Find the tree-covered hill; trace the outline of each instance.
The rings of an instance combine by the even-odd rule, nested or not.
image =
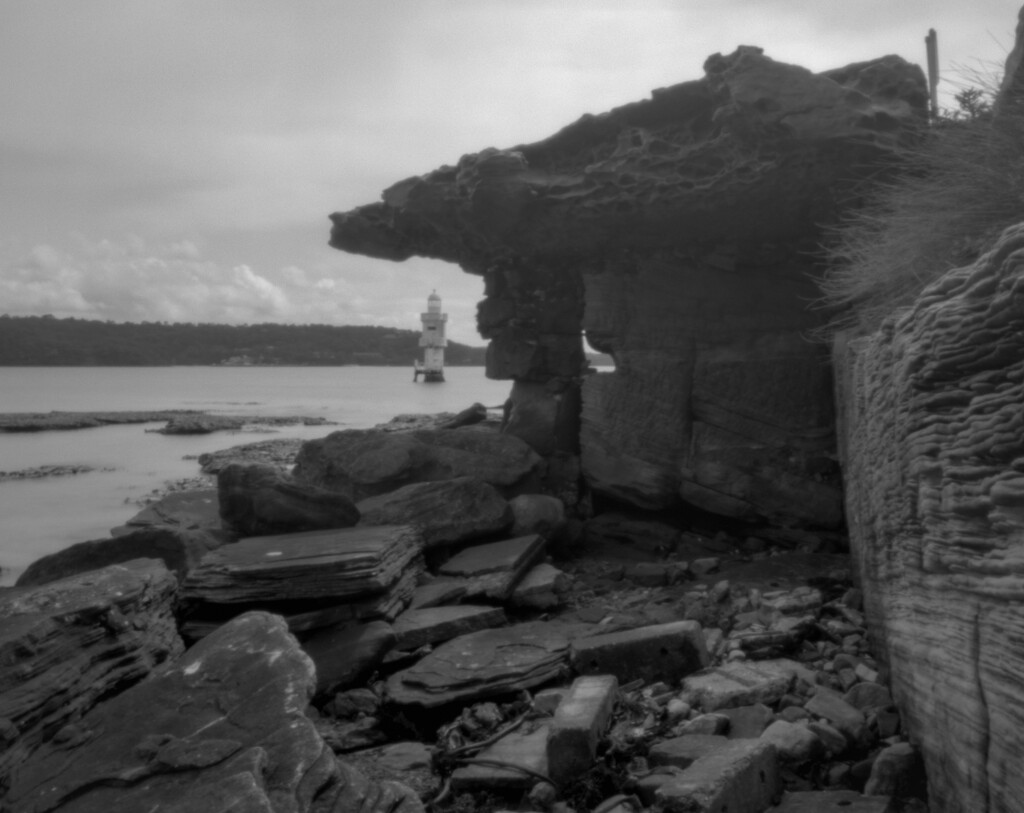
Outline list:
[[[48,316],[34,317],[13,317],[0,314],[0,366],[76,366],[81,365],[134,366],[238,364],[282,365],[411,365],[421,354],[418,331],[366,326],[287,325],[269,323],[237,326],[217,324],[167,323],[118,323]],[[485,348],[449,342],[445,355],[446,365],[484,365]]]

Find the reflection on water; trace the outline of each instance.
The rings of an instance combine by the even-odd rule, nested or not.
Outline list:
[[[495,407],[508,395],[509,383],[486,380],[481,368],[452,368],[444,385],[412,384],[411,371],[400,368],[201,368],[171,368],[0,368],[0,413],[15,412],[192,409],[228,414],[315,416],[339,422],[339,426],[285,426],[274,432],[225,432],[196,436],[166,436],[145,431],[161,424],[120,425],[93,429],[31,433],[0,433],[0,471],[16,471],[43,466],[77,464],[91,466],[95,471],[76,475],[0,483],[0,584],[10,584],[33,559],[80,541],[102,538],[140,509],[136,502],[168,482],[199,475],[195,455],[270,438],[318,438],[338,429],[370,427],[400,413],[458,411],[477,401]]]

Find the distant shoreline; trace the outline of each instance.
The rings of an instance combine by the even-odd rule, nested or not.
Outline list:
[[[169,425],[162,431],[168,434],[205,434],[215,431],[237,429],[247,425],[268,425],[277,426],[298,424],[309,425],[332,425],[324,419],[305,416],[238,416],[222,415],[196,410],[158,410],[154,411],[109,411],[77,412],[53,411],[45,413],[0,413],[0,432],[29,432],[94,428],[111,425],[165,422]]]

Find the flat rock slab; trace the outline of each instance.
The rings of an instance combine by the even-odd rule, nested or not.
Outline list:
[[[395,619],[396,648],[410,650],[428,644],[438,643],[480,630],[504,625],[507,621],[504,611],[500,608],[472,605],[455,605],[412,610],[408,610]]]
[[[213,552],[184,580],[181,597],[187,602],[218,604],[235,604],[312,599],[356,599],[386,592],[420,556],[423,541],[417,530],[406,525],[322,530],[246,539]]]
[[[543,684],[568,670],[569,640],[584,629],[583,625],[566,625],[549,622],[532,622],[491,630],[485,630],[462,636],[441,645],[413,666],[395,674],[386,683],[386,694],[391,701],[401,705],[415,705],[432,708],[455,702],[469,702]]]
[[[128,687],[147,676],[157,665],[178,655],[184,649],[172,614],[177,581],[160,561],[149,559],[138,559],[36,587],[6,590],[0,599],[0,718],[9,721],[20,733],[17,739],[0,745],[0,782],[46,738],[92,708],[105,695]]]
[[[892,798],[885,796],[864,796],[852,790],[841,790],[837,791],[820,791],[786,792],[778,806],[770,808],[769,813],[890,813],[894,810]]]
[[[683,681],[684,699],[708,712],[720,709],[751,705],[758,703],[771,705],[782,697],[793,684],[795,672],[785,660],[778,661],[732,662],[688,677]]]
[[[547,748],[549,729],[548,724],[540,724],[535,730],[527,732],[514,731],[473,757],[481,764],[471,764],[455,769],[451,778],[453,790],[458,792],[489,791],[528,790],[540,781],[537,773],[545,777],[548,773],[548,761]],[[519,770],[501,765],[517,766],[527,770]]]
[[[217,488],[195,489],[171,493],[148,505],[128,520],[125,525],[111,530],[112,535],[118,536],[140,527],[162,527],[167,526],[193,530],[198,529],[213,531],[219,531],[221,527]]]
[[[470,547],[457,554],[441,566],[437,571],[441,576],[463,580],[466,588],[466,599],[485,598],[501,601],[508,599],[516,587],[533,566],[544,554],[546,543],[544,538],[536,534],[532,534],[503,541]]]
[[[312,662],[303,654],[281,618],[263,613],[248,613],[222,628],[149,680],[97,707],[44,747],[16,770],[6,802],[7,810],[70,813],[182,810],[308,811],[315,797],[318,810],[335,812],[359,810],[418,812],[423,808],[410,792],[395,782],[375,786],[336,760],[304,713],[315,681]]]
[[[574,640],[572,647],[572,665],[579,674],[614,674],[622,684],[641,678],[646,682],[657,680],[675,680],[708,666],[708,656],[701,627],[696,621],[680,621],[670,623],[637,628]]]
[[[315,664],[317,677],[316,690],[318,694],[348,688],[367,676],[383,659],[385,654],[395,646],[396,636],[391,626],[382,620],[348,627],[330,627],[318,630],[303,642],[302,648]]]
[[[543,562],[531,568],[516,585],[510,598],[511,605],[536,609],[548,609],[561,603],[561,596],[568,588],[569,578],[564,572],[550,564]]]
[[[460,582],[450,581],[438,581],[419,586],[415,589],[409,605],[409,609],[422,609],[457,603],[466,593],[466,585]]]
[[[684,770],[681,775],[657,788],[655,795],[657,809],[673,813],[763,813],[779,791],[780,782],[774,745],[757,740],[728,740],[726,744],[710,751]]]
[[[357,505],[361,515],[360,524],[364,526],[383,525],[415,525],[422,531],[425,547],[455,544],[482,537],[500,534],[511,526],[513,517],[509,504],[493,486],[475,478],[463,477],[450,480],[411,484],[390,492],[361,500]]]

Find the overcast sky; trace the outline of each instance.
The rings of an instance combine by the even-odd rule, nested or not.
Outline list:
[[[453,339],[480,345],[473,318],[483,282],[445,263],[415,259],[397,265],[328,249],[329,213],[378,200],[383,188],[490,146],[507,147],[542,139],[581,116],[648,97],[652,89],[701,77],[705,57],[746,44],[762,46],[771,58],[822,70],[895,52],[923,65],[925,33],[937,28],[946,92],[973,70],[998,74],[1012,43],[1019,2],[948,0],[518,0],[0,0],[0,314],[69,316],[115,320],[376,324],[413,328],[432,288],[443,297]]]

